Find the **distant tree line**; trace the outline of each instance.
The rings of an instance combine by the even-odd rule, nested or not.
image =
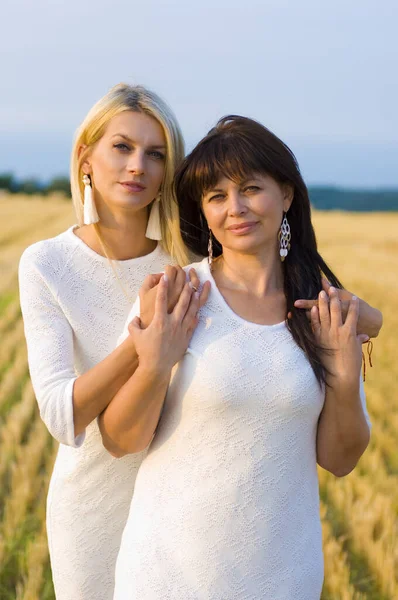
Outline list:
[[[314,208],[321,210],[336,210],[359,211],[398,211],[398,189],[362,190],[349,189],[327,186],[310,186],[309,191],[311,202]],[[11,173],[0,174],[0,192],[5,191],[9,193],[19,193],[29,195],[63,193],[66,197],[71,197],[69,177],[63,176],[58,176],[45,183],[36,178],[18,179]]]
[[[11,173],[0,174],[0,191],[4,191],[10,193],[16,193],[30,195],[49,195],[57,192],[69,197],[71,196],[69,177],[64,176],[59,176],[52,178],[49,182],[45,183],[36,178],[31,178],[21,179],[17,178]]]
[[[345,189],[334,187],[318,186],[320,187],[310,187],[309,190],[311,202],[314,207],[320,210],[335,210],[358,211],[368,212],[379,211],[398,211],[398,189],[379,189],[365,190]]]

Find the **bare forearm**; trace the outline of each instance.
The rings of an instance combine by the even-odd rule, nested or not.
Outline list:
[[[139,366],[133,375],[119,391],[101,415],[99,421],[99,425],[104,445],[114,456],[121,456],[125,454],[139,452],[147,447],[153,436],[158,423],[170,379],[171,371],[158,371],[146,369]]]
[[[369,439],[369,428],[362,407],[359,390],[346,388],[336,388],[327,389],[324,407],[319,420],[317,435],[317,459],[319,465],[337,476],[343,476],[351,472],[368,445]]]
[[[79,435],[106,407],[112,399],[135,371],[138,365],[138,358],[130,336],[106,358],[75,380],[73,395],[73,404],[75,436]]]
[[[360,300],[360,307],[359,318],[357,328],[358,334],[364,333],[373,338],[377,337],[381,329],[383,323],[383,319],[382,314],[379,310],[371,306],[363,300]]]

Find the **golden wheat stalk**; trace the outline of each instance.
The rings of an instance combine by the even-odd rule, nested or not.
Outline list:
[[[325,564],[325,581],[323,594],[327,593],[330,598],[342,600],[363,600],[364,596],[355,590],[350,581],[350,571],[346,553],[343,548],[342,539],[336,539],[333,534],[332,529],[326,517],[327,507],[321,502],[321,510],[324,558]]]
[[[20,402],[15,404],[8,413],[7,418],[0,430],[0,481],[2,481],[5,474],[11,464],[11,461],[14,457],[34,413],[36,405],[36,401],[33,389],[30,380],[28,380],[23,390]]]
[[[54,443],[54,448],[53,452],[49,453],[46,463],[45,472],[42,478],[41,489],[37,505],[36,514],[42,525],[39,532],[27,545],[24,560],[24,567],[21,574],[21,580],[18,587],[17,594],[17,600],[37,600],[40,596],[40,592],[44,583],[44,570],[49,560],[47,536],[45,518],[45,500],[47,493],[50,475],[58,448]]]
[[[17,275],[16,268],[2,268],[2,272],[0,282],[0,297],[16,293],[18,288],[18,280]]]
[[[18,348],[14,361],[10,367],[6,372],[0,384],[0,410],[4,404],[11,399],[20,385],[23,379],[27,374],[28,370],[27,357],[27,352],[24,344]]]
[[[0,333],[4,333],[5,329],[9,329],[14,323],[16,323],[20,315],[20,304],[17,296],[5,309],[0,317]]]
[[[19,319],[13,328],[7,334],[2,336],[2,342],[0,346],[0,369],[4,368],[7,364],[11,362],[13,354],[22,346],[24,345],[24,330],[23,323],[21,319]]]
[[[344,521],[349,541],[354,551],[365,558],[369,570],[382,593],[392,598],[398,598],[398,557],[396,512],[393,500],[373,488],[371,478],[363,477],[354,471],[347,480],[340,480],[328,478],[326,482],[327,500],[337,509]]]
[[[37,475],[39,468],[43,462],[43,457],[44,451],[48,442],[48,433],[44,425],[38,417],[33,424],[26,444],[18,448],[15,461],[11,469],[11,475],[10,492],[6,499],[4,506],[3,520],[1,526],[1,530],[5,541],[11,540],[18,529],[23,523],[30,505],[37,496],[40,490],[41,480]]]

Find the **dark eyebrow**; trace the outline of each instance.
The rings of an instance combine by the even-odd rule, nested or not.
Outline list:
[[[126,135],[125,134],[117,133],[112,136],[112,138],[116,137],[120,137],[132,143],[135,143],[133,139]],[[151,149],[166,149],[166,146],[164,145],[152,145],[147,148]]]
[[[258,177],[254,176],[247,178],[239,182],[239,186],[243,186],[249,182],[252,181],[257,181],[258,179]],[[206,193],[206,195],[211,193],[218,192],[225,193],[225,190],[224,190],[220,188],[210,188]]]

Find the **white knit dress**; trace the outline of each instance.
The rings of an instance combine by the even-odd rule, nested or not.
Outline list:
[[[21,303],[28,349],[30,372],[42,417],[50,432],[60,443],[49,492],[47,507],[47,524],[51,563],[57,600],[111,600],[113,595],[115,562],[133,491],[135,476],[143,455],[128,456],[122,459],[115,459],[104,449],[96,420],[87,427],[85,433],[74,439],[72,395],[74,380],[112,352],[123,328],[131,306],[124,294],[107,259],[94,252],[70,229],[57,237],[34,244],[25,251],[21,259],[19,274]],[[170,259],[159,247],[145,257],[117,262],[120,278],[130,297],[135,298],[146,274],[162,271]]]
[[[268,326],[254,324],[242,319],[231,310],[216,287],[205,260],[195,266],[201,281],[212,280],[212,287],[208,303],[200,310],[200,321],[186,354],[174,371],[156,434],[138,474],[129,516],[123,536],[116,569],[115,600],[319,600],[323,581],[323,561],[316,458],[317,423],[324,401],[324,392],[318,384],[306,356],[296,344],[284,323]]]

